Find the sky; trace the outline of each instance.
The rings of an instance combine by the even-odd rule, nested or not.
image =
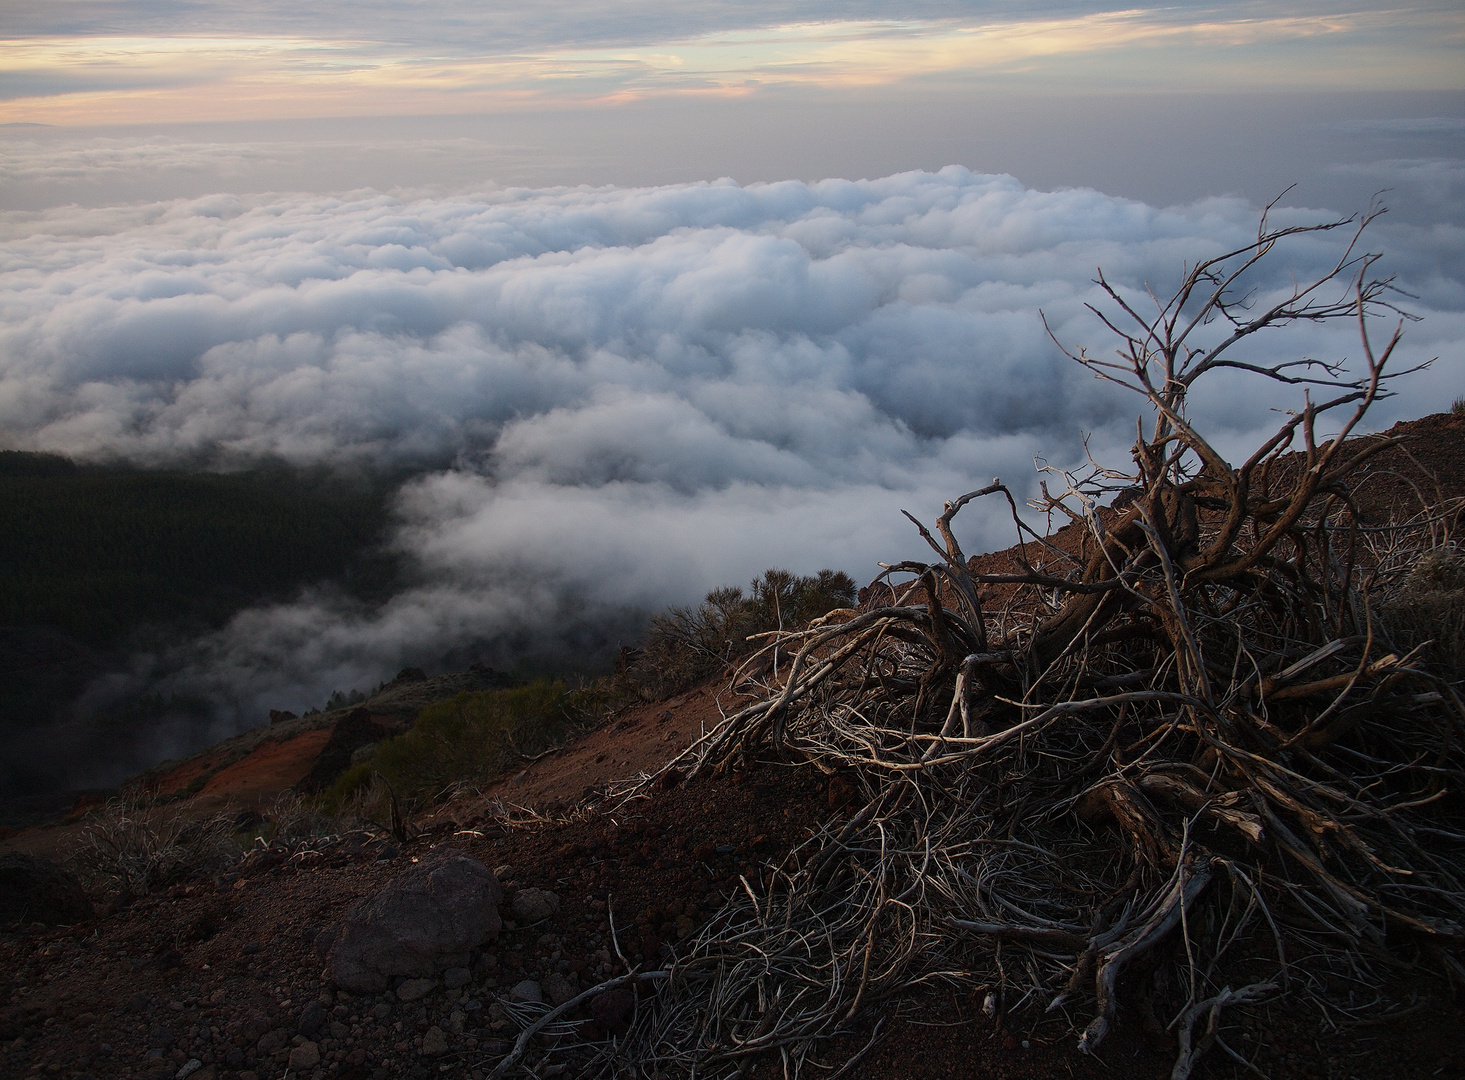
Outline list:
[[[555,0],[532,4],[487,4],[470,0],[377,0],[308,4],[276,0],[245,5],[209,0],[11,0],[6,7],[5,115],[10,122],[78,124],[464,113],[553,105],[608,105],[655,97],[739,97],[777,86],[843,91],[923,85],[949,93],[994,87],[1054,90],[1184,89],[1459,90],[1463,20],[1458,5],[1438,0],[1388,7],[1357,7],[1326,0],[1283,3],[1189,3],[1129,8],[1100,3],[925,2],[907,4],[807,2],[672,4],[662,0]]]
[[[1369,417],[1374,428],[1443,408],[1465,391],[1465,14],[1455,2],[1360,8],[1329,1],[1124,8],[1100,3],[585,3],[485,4],[443,0],[228,4],[202,0],[9,0],[0,30],[0,446],[154,465],[231,468],[261,460],[417,471],[398,499],[394,543],[413,567],[412,584],[382,607],[362,611],[325,589],[242,615],[214,635],[144,657],[102,695],[164,685],[217,702],[210,727],[181,726],[136,753],[156,757],[259,722],[265,707],[304,709],[336,689],[369,688],[409,662],[432,668],[466,643],[501,661],[525,650],[574,659],[594,632],[777,565],[805,574],[828,565],[869,581],[881,562],[922,555],[902,508],[930,520],[946,500],[999,476],[1031,494],[1040,463],[1076,464],[1087,451],[1124,465],[1138,406],[1068,362],[1042,322],[1068,347],[1109,347],[1090,311],[1099,268],[1136,298],[1173,288],[1184,266],[1254,236],[1261,204],[1282,195],[1273,220],[1301,224],[1361,212],[1377,195],[1390,209],[1366,234],[1412,311],[1399,363],[1431,363]],[[1244,452],[1295,398],[1224,376],[1191,406],[1228,452]],[[1252,358],[1358,357],[1357,327],[1318,325],[1254,340]],[[1330,264],[1342,239],[1331,233],[1284,245],[1253,283],[1263,298]],[[959,519],[968,551],[1007,545],[1011,526],[975,507]]]

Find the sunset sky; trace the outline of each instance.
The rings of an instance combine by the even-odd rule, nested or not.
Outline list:
[[[877,175],[957,163],[1046,185],[1087,185],[1160,203],[1231,192],[1261,199],[1295,182],[1305,200],[1338,205],[1401,179],[1376,163],[1458,158],[1465,98],[1465,9],[1449,0],[1380,7],[1325,0],[1133,7],[1095,2],[796,0],[687,4],[661,0],[555,0],[515,4],[451,0],[373,0],[309,4],[272,0],[245,5],[219,0],[10,0],[0,25],[0,125],[49,125],[0,128],[0,208],[202,193],[215,189],[458,188],[466,184],[659,183],[732,176],[740,181]],[[1436,168],[1401,178],[1431,199],[1456,173]]]
[[[790,88],[832,91],[881,87],[935,97],[1018,87],[1032,92],[1330,90],[1459,90],[1465,80],[1465,12],[1448,0],[1374,7],[1328,0],[1124,7],[1099,3],[719,3],[689,5],[661,0],[488,4],[465,0],[239,4],[220,0],[11,0],[4,20],[2,121],[72,125],[125,124],[350,116],[455,114],[551,106],[604,107],[650,97],[732,97]]]

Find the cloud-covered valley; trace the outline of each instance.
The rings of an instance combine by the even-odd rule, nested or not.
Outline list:
[[[1067,361],[1038,314],[1066,347],[1111,348],[1091,312],[1096,268],[1136,296],[1168,293],[1186,264],[1255,236],[1258,210],[1235,198],[1162,209],[1081,189],[1046,192],[956,167],[875,180],[739,186],[729,181],[650,188],[491,189],[477,194],[406,201],[369,191],[336,196],[226,196],[96,209],[62,208],[0,216],[0,437],[9,448],[58,451],[83,459],[226,468],[262,459],[417,473],[399,494],[396,544],[410,557],[416,584],[377,610],[348,609],[325,593],[243,616],[170,662],[221,703],[215,734],[257,721],[262,708],[313,705],[335,688],[373,685],[407,662],[429,663],[463,643],[581,657],[614,644],[641,613],[780,564],[800,573],[831,565],[868,580],[880,562],[920,553],[901,507],[930,519],[944,500],[998,476],[1028,489],[1038,454],[1059,465],[1079,460],[1083,442],[1123,464],[1137,404]],[[1441,357],[1377,409],[1374,426],[1436,410],[1465,388],[1465,236],[1447,225],[1372,229],[1420,322],[1408,328],[1400,365]],[[1297,401],[1231,378],[1190,406],[1233,449]],[[1251,359],[1357,356],[1357,328],[1322,325],[1256,339]],[[1338,255],[1340,234],[1298,238],[1253,285],[1263,294],[1321,270]],[[1009,542],[1001,521],[969,510],[963,540],[972,551]],[[1325,210],[1280,209],[1276,221],[1320,221]]]

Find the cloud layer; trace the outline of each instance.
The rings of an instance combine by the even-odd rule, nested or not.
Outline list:
[[[931,518],[944,500],[998,476],[1030,486],[1035,453],[1061,464],[1078,459],[1082,437],[1123,463],[1137,406],[1063,358],[1038,313],[1066,346],[1110,347],[1084,304],[1096,300],[1096,267],[1137,297],[1172,288],[1184,264],[1254,236],[1256,209],[1222,198],[1164,210],[1086,190],[1040,191],[955,167],[858,182],[507,190],[405,203],[384,195],[219,197],[95,210],[68,208],[0,217],[0,430],[8,446],[152,463],[235,463],[273,455],[298,463],[425,469],[400,495],[398,544],[412,557],[418,584],[377,611],[351,610],[324,594],[242,616],[223,632],[166,660],[173,682],[214,696],[223,728],[254,723],[265,705],[297,708],[472,642],[503,662],[524,651],[581,660],[634,631],[635,615],[778,564],[804,573],[829,564],[868,579],[879,561],[920,554],[900,507]],[[1381,230],[1379,237],[1423,321],[1409,330],[1402,363],[1442,357],[1378,412],[1376,424],[1431,411],[1465,388],[1465,293],[1459,228]],[[1233,379],[1191,403],[1225,446],[1238,447],[1295,401]],[[1314,326],[1255,340],[1252,359],[1356,356],[1356,329]],[[1253,284],[1265,295],[1332,262],[1338,236],[1301,237]],[[964,541],[972,551],[1009,542],[1002,520],[968,510]],[[1280,210],[1276,221],[1317,221],[1321,211]]]

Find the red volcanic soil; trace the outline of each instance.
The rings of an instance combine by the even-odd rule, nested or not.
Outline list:
[[[226,802],[245,807],[260,808],[303,779],[331,735],[331,729],[316,729],[282,741],[265,742],[247,757],[221,768],[210,776],[198,796],[197,801],[201,808],[213,808]]]
[[[523,977],[544,979],[557,969],[581,989],[617,972],[610,949],[611,919],[632,962],[657,957],[711,915],[744,877],[755,883],[794,846],[848,811],[838,783],[809,768],[766,764],[742,774],[654,788],[625,802],[603,798],[618,781],[655,770],[745,700],[712,683],[669,700],[629,708],[484,793],[439,806],[416,821],[421,834],[402,846],[384,835],[352,834],[296,849],[258,849],[227,870],[123,906],[84,926],[0,932],[0,1077],[173,1077],[191,1059],[202,1062],[193,1080],[280,1080],[304,1010],[318,1001],[325,1017],[311,1035],[321,1063],[297,1074],[319,1080],[386,1080],[400,1076],[483,1077],[503,1055],[515,1030],[491,1018],[494,998]],[[496,869],[508,886],[551,889],[562,903],[550,922],[505,932],[476,958],[469,984],[407,1003],[390,994],[352,997],[324,980],[313,935],[437,844],[464,851]],[[885,1021],[878,1041],[844,1077],[1035,1079],[1077,1077],[1159,1080],[1170,1075],[1176,1044],[1144,1018],[1124,1013],[1099,1056],[1080,1055],[1064,1022],[1035,1012],[989,1018],[976,998],[937,988],[886,1009],[828,1047],[822,1059],[838,1064],[866,1046],[874,1019]],[[1392,998],[1416,996],[1414,1006],[1387,1024],[1327,1027],[1318,1015],[1286,997],[1246,1014],[1227,1013],[1222,1031],[1228,1046],[1266,1076],[1346,1080],[1465,1076],[1464,1008],[1451,987],[1402,970]],[[197,793],[171,806],[200,812],[225,805],[262,807],[309,773],[345,710],[267,727],[148,777],[160,793]],[[1361,499],[1366,514],[1410,516],[1421,504],[1465,495],[1465,418],[1443,415],[1395,427],[1407,444],[1374,460]],[[1217,1047],[1194,1074],[1215,1079],[1256,1075]],[[71,832],[32,830],[0,846],[59,852]],[[393,689],[404,722],[424,695],[454,688]],[[424,1058],[422,1037],[435,1027],[446,1033],[448,1054]],[[532,810],[554,820],[510,826],[505,808]],[[976,559],[987,573],[1015,566],[1009,552]],[[1067,530],[1059,546],[1077,548],[1079,530]],[[753,1075],[782,1075],[772,1060]]]
[[[719,722],[730,701],[742,700],[716,685],[705,685],[666,701],[635,705],[553,753],[528,765],[523,771],[490,787],[480,796],[450,803],[425,817],[430,821],[439,817],[469,823],[484,816],[496,802],[552,816],[597,793],[610,781],[655,771]]]

